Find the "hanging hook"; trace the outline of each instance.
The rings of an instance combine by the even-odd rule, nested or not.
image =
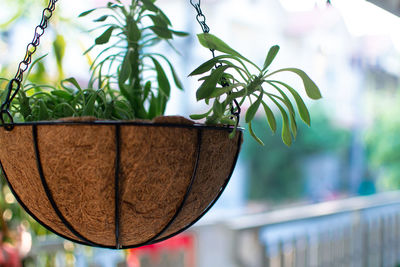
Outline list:
[[[206,18],[201,9],[201,0],[197,0],[195,4],[194,0],[190,0],[190,4],[194,7],[197,13],[196,18],[197,21],[200,25],[204,33],[208,33],[210,32],[210,28],[209,27],[206,23]],[[238,126],[239,122],[241,109],[239,103],[238,103],[235,98],[230,105],[230,110],[232,117],[236,117],[236,127]],[[224,87],[228,87],[229,86],[229,82],[224,78],[223,77],[220,81],[222,86]],[[215,58],[216,57],[214,49],[210,49],[213,58]],[[215,65],[215,68],[221,67],[223,65],[220,63]],[[231,94],[231,92],[228,93]],[[233,106],[235,105],[236,107]]]
[[[21,87],[21,84],[23,80],[23,75],[28,69],[32,61],[32,56],[36,51],[40,43],[40,38],[44,33],[48,25],[49,20],[52,16],[55,9],[57,0],[49,0],[48,5],[42,12],[42,18],[40,24],[35,28],[33,40],[27,45],[25,56],[23,60],[19,63],[17,72],[14,78],[9,83],[7,89],[7,94],[5,100],[2,104],[0,108],[0,126],[2,126],[7,130],[11,131],[14,127],[14,121],[12,116],[9,110],[11,103],[16,96]]]
[[[21,81],[15,78],[9,81],[7,88],[7,94],[5,99],[0,108],[0,126],[3,126],[6,130],[11,131],[14,127],[14,121],[12,116],[9,110],[10,109],[10,105],[13,100],[17,94],[21,86]],[[14,93],[12,93],[13,91],[14,89]]]
[[[5,130],[9,131],[13,130],[14,126],[14,121],[12,116],[9,110],[1,110],[0,113],[0,122],[2,126],[3,126]],[[9,122],[6,122],[7,121]]]

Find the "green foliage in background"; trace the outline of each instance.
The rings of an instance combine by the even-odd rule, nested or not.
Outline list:
[[[367,152],[367,161],[373,176],[377,177],[377,183],[381,190],[391,190],[400,189],[400,116],[395,114],[400,114],[400,92],[379,92],[379,96],[376,96],[377,92],[370,92],[371,105],[373,109],[373,114],[370,126],[367,128],[365,137]],[[381,101],[373,101],[379,97]]]
[[[260,136],[264,141],[266,147],[260,147],[255,141],[250,141],[244,146],[242,151],[244,159],[249,163],[248,170],[248,197],[250,200],[267,201],[278,203],[285,201],[298,200],[305,197],[305,184],[304,165],[309,156],[328,153],[332,153],[345,163],[350,143],[350,132],[336,127],[332,125],[327,116],[322,113],[314,112],[313,121],[313,125],[310,129],[305,125],[301,125],[299,133],[294,146],[289,149],[282,144],[278,135],[270,135],[265,130],[268,126],[264,120],[258,117],[255,118],[253,126],[256,131],[262,134]],[[278,125],[283,123],[278,121]]]

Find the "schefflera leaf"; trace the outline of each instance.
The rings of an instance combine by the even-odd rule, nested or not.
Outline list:
[[[272,63],[275,59],[280,49],[277,45],[271,47],[268,51],[262,67],[258,66],[235,50],[228,45],[216,36],[209,34],[198,34],[199,43],[205,47],[223,53],[198,66],[189,76],[196,75],[203,75],[199,80],[203,82],[197,92],[197,100],[205,99],[207,105],[211,100],[224,99],[227,108],[231,102],[236,101],[241,105],[250,100],[251,104],[243,118],[248,125],[249,132],[258,143],[264,144],[257,136],[252,127],[252,122],[260,109],[263,110],[270,129],[275,133],[277,130],[277,122],[275,118],[279,114],[282,119],[282,123],[281,136],[284,144],[290,147],[297,134],[297,123],[296,112],[305,123],[310,126],[311,122],[309,111],[297,90],[284,82],[270,79],[270,76],[280,72],[292,72],[301,78],[308,97],[315,100],[321,98],[321,94],[318,87],[304,71],[296,68],[285,68],[270,72],[269,69]],[[206,113],[191,116],[194,119],[200,119],[206,117],[208,122],[215,123],[223,123],[223,118],[228,118],[230,111],[228,107],[221,115],[221,110],[217,102],[214,102],[214,106]],[[229,75],[229,83],[222,87],[217,86],[222,83],[220,78]],[[266,103],[263,98],[269,98],[271,103]],[[233,126],[232,122],[224,120],[224,122]],[[220,67],[213,69],[215,66]],[[252,73],[255,69],[256,73]]]
[[[268,53],[263,66],[263,70],[266,70],[270,65],[272,63],[276,56],[279,51],[280,47],[277,45],[275,45],[271,47]]]
[[[296,74],[302,79],[305,90],[309,98],[316,100],[317,100],[323,97],[322,96],[320,92],[318,87],[308,75],[302,70],[295,68],[285,68],[273,72],[268,75],[268,77],[272,75],[280,72],[284,72],[286,71],[291,72]]]
[[[95,39],[95,43],[96,45],[107,44],[110,39],[115,28],[114,26],[110,26],[107,30],[103,32],[100,36]]]
[[[246,113],[245,119],[246,123],[248,123],[252,121],[256,113],[259,108],[262,101],[263,95],[263,93],[261,92],[257,99],[249,108]]]
[[[213,70],[209,77],[205,80],[197,91],[196,94],[197,101],[208,98],[215,90],[217,85],[225,71],[225,70],[229,68],[229,66],[222,66]]]
[[[287,84],[283,82],[279,81],[271,81],[272,83],[279,84],[283,86],[290,91],[290,92],[295,100],[300,117],[308,126],[311,126],[311,121],[309,112],[303,100],[297,91]]]
[[[208,33],[197,34],[200,44],[209,49],[218,51],[229,55],[233,55],[239,57],[239,58],[243,58],[243,56],[228,45],[223,41],[214,35]]]

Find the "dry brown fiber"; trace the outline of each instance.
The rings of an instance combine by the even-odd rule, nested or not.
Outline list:
[[[120,165],[119,180],[120,242],[123,247],[135,246],[149,240],[162,230],[174,215],[182,201],[190,183],[196,160],[198,128],[193,128],[144,126],[124,124],[120,126]],[[116,154],[115,125],[80,124],[38,125],[38,144],[43,171],[48,186],[58,208],[74,229],[87,239],[101,246],[116,247],[115,226],[115,162]],[[37,217],[42,223],[64,237],[83,242],[67,228],[52,207],[43,187],[38,170],[33,142],[31,125],[18,125],[10,132],[0,128],[0,160],[13,190],[33,215]],[[228,139],[229,132],[213,129],[202,129],[201,144],[197,173],[190,193],[179,215],[169,228],[158,238],[163,238],[181,230],[198,218],[219,193],[227,180],[235,163],[242,138],[238,133],[234,139]],[[155,123],[193,124],[193,122],[182,117],[162,117],[156,119]]]

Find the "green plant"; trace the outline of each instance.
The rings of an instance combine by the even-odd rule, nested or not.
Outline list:
[[[98,46],[102,47],[90,66],[91,76],[87,89],[83,89],[73,77],[62,81],[59,88],[53,86],[29,83],[23,85],[13,106],[15,114],[20,114],[25,121],[49,120],[73,116],[93,116],[104,119],[151,119],[164,114],[171,90],[171,83],[167,75],[169,71],[177,88],[182,89],[182,85],[171,63],[165,55],[152,51],[153,47],[163,41],[171,45],[170,41],[175,36],[186,36],[186,33],[170,29],[171,23],[167,16],[156,6],[154,0],[132,0],[129,5],[125,5],[119,0],[115,0],[114,3],[109,2],[106,7],[93,9],[82,13],[79,17],[84,17],[100,9],[106,12],[93,21],[101,25],[93,30],[105,29],[95,40],[94,45],[87,50],[85,54]],[[39,63],[43,57],[34,62],[30,68]],[[56,54],[57,58],[61,58],[62,54]]]
[[[245,116],[245,122],[248,123],[249,131],[256,141],[263,144],[253,131],[251,122],[262,105],[269,125],[272,131],[276,132],[276,120],[273,111],[270,106],[273,104],[279,109],[283,120],[282,129],[282,139],[285,144],[290,146],[292,142],[292,134],[295,139],[297,132],[297,126],[294,107],[290,99],[285,91],[290,93],[294,99],[301,119],[308,125],[310,125],[310,116],[307,108],[303,100],[297,91],[284,82],[272,79],[272,76],[280,72],[291,72],[296,74],[302,79],[305,90],[309,98],[314,99],[318,99],[322,97],[318,88],[305,72],[296,68],[283,68],[269,73],[269,67],[275,58],[279,50],[279,46],[275,46],[271,47],[268,53],[263,66],[259,67],[251,61],[243,56],[217,37],[208,33],[198,34],[198,39],[204,47],[221,52],[222,54],[204,63],[194,70],[190,75],[204,75],[199,79],[203,81],[196,93],[197,101],[204,100],[208,104],[213,100],[212,106],[206,113],[197,115],[192,115],[191,118],[196,119],[201,119],[206,118],[206,123],[211,124],[216,124],[220,123],[224,124],[237,125],[238,118],[232,115],[231,108],[237,109],[241,106],[248,100],[250,104]],[[251,73],[250,68],[255,70],[256,74]],[[235,101],[239,104],[235,108]],[[268,98],[270,102],[266,102]]]
[[[102,47],[90,66],[91,76],[87,89],[83,89],[74,78],[63,80],[60,88],[33,84],[24,84],[13,107],[15,111],[26,121],[48,120],[74,116],[93,116],[104,119],[126,120],[131,119],[151,119],[164,114],[171,90],[171,83],[167,74],[169,73],[176,87],[182,89],[182,85],[170,61],[162,54],[152,51],[155,45],[162,41],[171,45],[170,40],[175,36],[184,36],[188,34],[170,29],[171,23],[167,16],[155,5],[155,0],[131,0],[130,5],[125,5],[119,0],[114,0],[114,4],[110,2],[105,7],[89,10],[79,16],[84,17],[100,9],[106,12],[93,21],[101,25],[94,30],[103,29],[101,34],[95,39],[95,43],[85,53],[98,46]],[[199,79],[203,81],[196,94],[198,101],[203,100],[212,107],[204,114],[192,115],[191,118],[197,120],[205,118],[207,124],[235,125],[236,130],[239,118],[232,115],[248,100],[250,104],[245,116],[245,121],[249,126],[250,133],[259,143],[264,144],[253,131],[251,123],[257,111],[262,108],[272,131],[276,133],[277,125],[272,105],[278,109],[282,117],[282,140],[289,147],[297,134],[296,105],[300,118],[310,126],[310,113],[299,93],[289,85],[281,81],[272,79],[272,75],[282,72],[291,72],[296,74],[302,79],[307,96],[312,99],[322,98],[319,89],[303,70],[292,68],[285,68],[270,72],[269,67],[280,49],[277,45],[270,48],[262,68],[240,54],[214,35],[204,33],[197,36],[204,47],[224,53],[204,63],[193,71],[190,75],[204,75]],[[56,58],[62,58],[62,50]],[[33,62],[31,67],[41,60]]]
[[[188,34],[170,29],[171,23],[167,16],[154,4],[155,0],[132,0],[130,6],[124,6],[121,1],[115,0],[116,3],[108,3],[106,8],[107,14],[97,18],[94,22],[103,22],[109,19],[112,23],[103,23],[100,27],[107,28],[100,36],[96,38],[95,43],[87,52],[96,46],[108,44],[114,35],[116,42],[110,45],[99,53],[91,66],[92,76],[89,83],[89,88],[94,88],[94,83],[97,82],[99,89],[105,88],[112,89],[117,85],[120,93],[128,102],[133,118],[150,119],[164,114],[171,90],[170,81],[160,61],[161,59],[168,66],[176,86],[182,90],[182,85],[170,61],[162,54],[148,50],[161,41],[169,42],[175,36],[184,36]],[[80,17],[86,16],[97,9],[93,9],[81,14]],[[117,64],[116,68],[112,67]]]

